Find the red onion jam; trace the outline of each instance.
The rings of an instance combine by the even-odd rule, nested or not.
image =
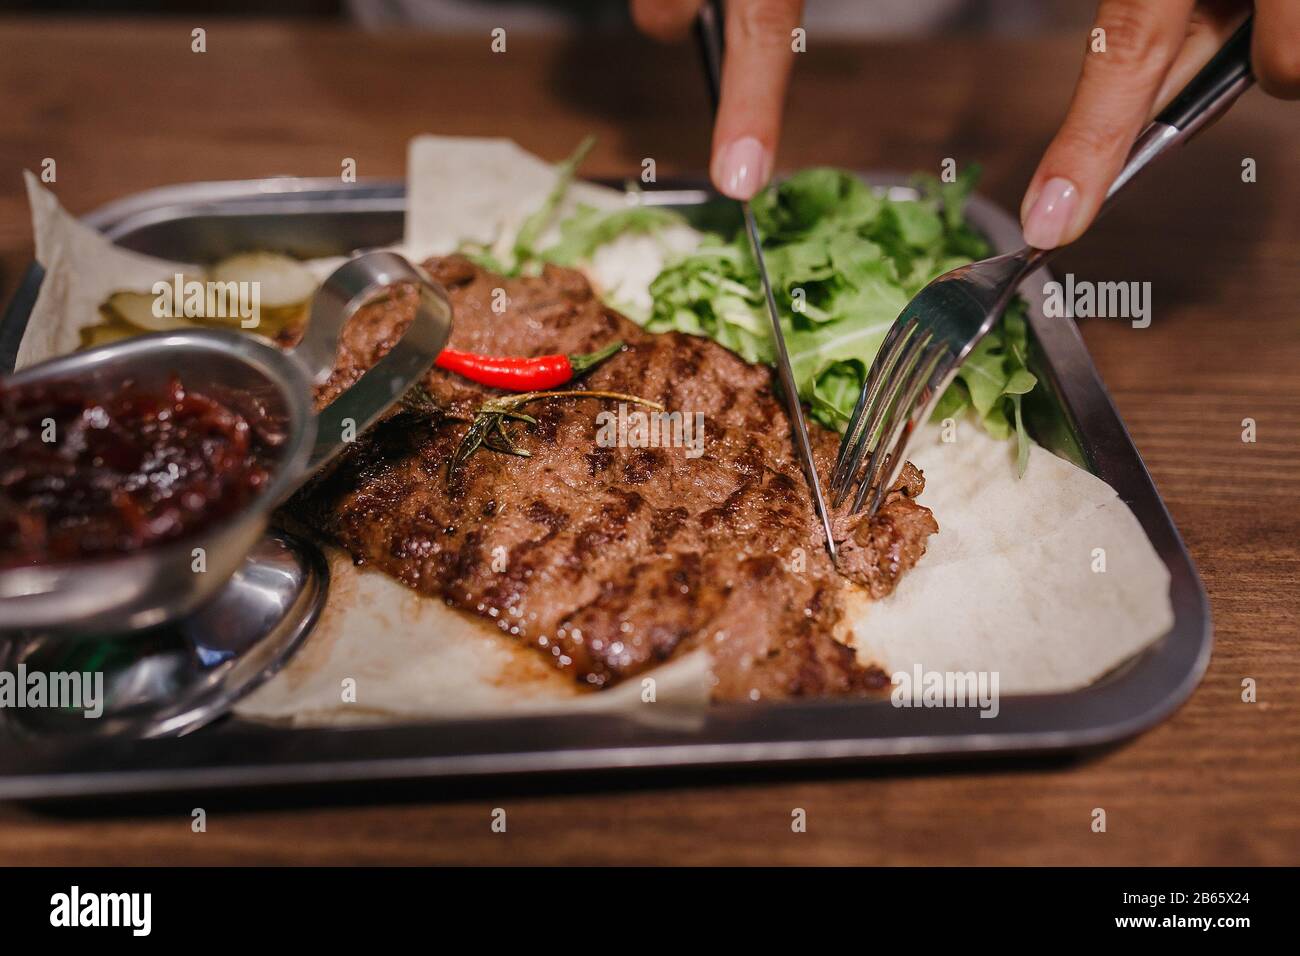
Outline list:
[[[165,386],[145,387],[130,381],[110,390],[68,381],[0,385],[0,569],[117,555],[188,537],[239,511],[267,485],[276,447],[284,440],[259,404],[241,400],[241,410],[202,392],[187,389],[174,375]]]

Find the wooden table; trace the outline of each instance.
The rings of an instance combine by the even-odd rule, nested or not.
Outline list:
[[[1084,762],[1028,762],[785,775],[627,778],[586,789],[581,781],[360,795],[350,802],[210,803],[207,833],[191,833],[189,805],[85,816],[0,807],[0,863],[255,862],[1229,864],[1300,863],[1300,351],[1300,182],[1295,173],[1298,109],[1254,94],[1056,263],[1081,279],[1151,281],[1155,312],[1148,330],[1105,319],[1085,323],[1087,341],[1203,574],[1218,635],[1210,671],[1188,705],[1140,739]],[[6,301],[32,251],[20,170],[55,158],[59,198],[77,213],[136,190],[179,181],[338,173],[344,156],[356,158],[360,176],[400,177],[407,139],[418,132],[509,136],[544,156],[560,158],[589,130],[600,134],[586,171],[627,176],[652,156],[662,176],[706,167],[706,106],[690,48],[666,50],[634,38],[509,39],[508,54],[492,55],[487,37],[367,36],[342,28],[212,20],[205,22],[0,21],[0,79],[7,94],[0,154],[0,262]],[[944,157],[985,166],[984,191],[1012,209],[1069,96],[1081,40],[893,42],[844,48],[813,36],[798,66],[779,163],[936,171]],[[206,26],[208,53],[190,53],[190,29]],[[508,809],[508,834],[490,831],[492,808]],[[807,810],[807,833],[791,833],[791,810]],[[1089,829],[1095,807],[1108,811],[1108,833]],[[1258,443],[1241,442],[1242,419],[1257,421]],[[1241,182],[1245,157],[1257,161],[1258,183]],[[1242,680],[1258,684],[1258,703],[1242,703]]]

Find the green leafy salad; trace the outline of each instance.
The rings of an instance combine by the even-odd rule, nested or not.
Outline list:
[[[910,300],[931,279],[991,252],[987,242],[966,223],[962,209],[979,173],[974,167],[952,184],[917,176],[918,199],[892,199],[878,193],[848,171],[829,168],[806,169],[763,191],[751,201],[798,388],[814,417],[828,428],[843,430],[859,395],[870,364],[891,324]],[[709,337],[752,362],[773,362],[774,348],[759,278],[743,227],[729,237],[705,233],[695,251],[669,260],[650,286],[653,305],[646,327],[654,331],[674,330]],[[1022,418],[1021,400],[1037,383],[1026,365],[1027,332],[1024,301],[1017,298],[990,334],[980,342],[936,407],[936,421],[971,410],[994,438],[1017,437],[1021,472],[1027,459],[1029,441]],[[589,141],[559,168],[558,182],[544,205],[522,224],[505,263],[478,249],[479,260],[500,271],[518,273],[544,262],[575,266],[589,259],[599,247],[626,234],[647,234],[684,220],[663,208],[636,206],[604,211],[584,205],[558,223],[558,239],[543,248],[537,242],[559,207]]]

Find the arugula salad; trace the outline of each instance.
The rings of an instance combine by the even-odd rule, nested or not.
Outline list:
[[[963,209],[980,171],[974,166],[950,184],[923,175],[914,178],[918,199],[892,199],[875,191],[846,169],[808,168],[763,191],[751,201],[800,396],[818,422],[837,431],[846,426],[872,360],[891,324],[915,294],[934,277],[989,254],[989,244],[966,223]],[[732,236],[704,233],[695,251],[671,257],[649,287],[653,303],[648,317],[632,315],[653,331],[675,330],[711,338],[752,362],[772,363],[774,348],[758,273],[743,229],[739,225]],[[685,220],[660,207],[634,206],[606,211],[583,205],[557,223],[558,238],[544,246],[538,241],[554,218],[591,139],[558,168],[557,182],[544,204],[524,221],[504,256],[483,248],[465,250],[488,267],[512,275],[549,262],[572,267],[590,259],[599,247],[628,234],[650,234]],[[935,408],[935,421],[972,411],[987,432],[1000,439],[1017,437],[1021,472],[1027,459],[1029,443],[1020,402],[1037,384],[1026,364],[1027,334],[1025,304],[1018,296],[990,334],[979,343]]]

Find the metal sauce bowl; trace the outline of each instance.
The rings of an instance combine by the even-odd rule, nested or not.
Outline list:
[[[186,616],[214,595],[227,581],[265,532],[271,512],[344,447],[345,424],[352,420],[347,432],[359,436],[427,372],[450,336],[452,310],[445,292],[422,271],[393,252],[372,252],[350,260],[331,274],[315,294],[306,333],[297,347],[284,351],[237,331],[198,329],[146,334],[32,366],[8,379],[14,385],[66,379],[108,391],[129,379],[145,387],[162,386],[174,375],[189,386],[233,402],[243,395],[261,402],[271,423],[284,432],[267,485],[240,513],[196,534],[128,554],[0,570],[0,632],[56,631],[89,636],[148,628]],[[346,321],[365,304],[405,283],[414,283],[421,295],[415,318],[391,350],[317,416],[312,404],[312,386],[326,380],[334,367],[339,335]]]

